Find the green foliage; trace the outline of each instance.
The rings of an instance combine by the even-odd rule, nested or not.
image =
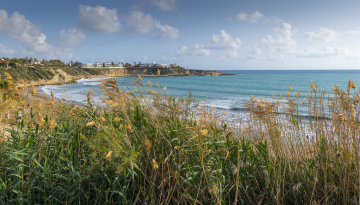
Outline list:
[[[5,79],[1,78],[0,81],[0,89],[7,89],[9,86],[8,81]]]

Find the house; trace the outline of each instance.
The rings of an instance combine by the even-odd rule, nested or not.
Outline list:
[[[42,61],[34,60],[36,61],[31,61],[31,65],[41,65]]]
[[[169,65],[164,63],[165,64],[159,64],[158,66],[162,68],[169,68],[170,66]]]
[[[83,63],[81,66],[81,68],[94,68],[94,65],[91,63]]]
[[[114,65],[114,68],[124,68],[124,64],[122,63],[118,63]]]
[[[103,63],[97,62],[95,64],[95,68],[102,68],[103,67]]]
[[[151,63],[139,63],[139,67],[143,68],[147,68],[158,67],[158,64],[154,63],[156,62],[154,61]]]

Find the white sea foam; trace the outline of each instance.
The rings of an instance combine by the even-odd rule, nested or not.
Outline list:
[[[89,79],[85,78],[82,78],[76,81],[79,83],[83,83],[86,82],[84,83],[89,82],[100,82],[102,80],[109,79],[107,78],[93,78]]]

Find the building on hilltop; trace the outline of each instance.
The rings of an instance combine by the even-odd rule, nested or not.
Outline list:
[[[95,68],[95,66],[91,63],[82,63],[81,66],[81,68]]]
[[[103,67],[103,63],[97,62],[95,64],[95,68],[102,68]]]
[[[89,63],[85,63],[81,64],[81,68],[124,68],[124,64],[122,63],[112,64],[114,63],[107,63],[109,62],[105,63],[97,62],[95,64]]]
[[[153,63],[141,63],[140,61],[139,66],[141,68],[146,68],[159,67],[159,65],[154,62],[156,61],[151,62]]]
[[[163,64],[159,64],[158,66],[164,68],[169,68],[169,65],[164,63]]]

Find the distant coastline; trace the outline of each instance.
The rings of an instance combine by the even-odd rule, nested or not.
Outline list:
[[[173,76],[211,76],[234,75],[217,71],[187,69],[180,67],[163,68],[159,67],[147,68],[135,67],[113,68],[83,68],[65,65],[61,66],[25,67],[7,68],[0,68],[0,75],[4,75],[5,72],[9,73],[18,83],[22,80],[24,80],[26,84],[35,86],[44,85],[50,85],[73,84],[77,83],[76,81],[83,78],[98,78],[121,77],[135,77],[139,75],[146,77],[156,76],[160,77]]]

